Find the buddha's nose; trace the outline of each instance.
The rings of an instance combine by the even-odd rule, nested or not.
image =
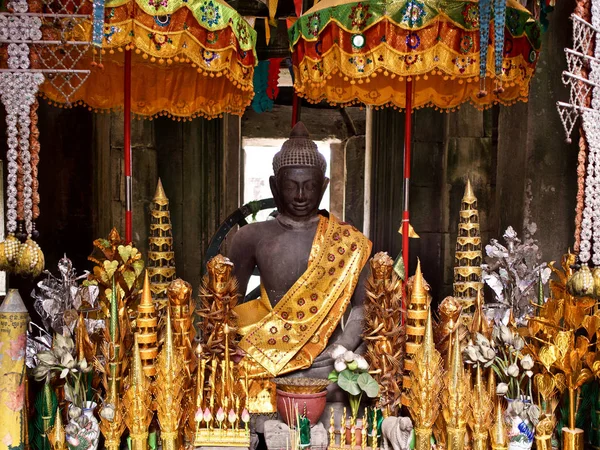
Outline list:
[[[297,190],[295,201],[300,203],[306,201],[305,189],[301,188]]]

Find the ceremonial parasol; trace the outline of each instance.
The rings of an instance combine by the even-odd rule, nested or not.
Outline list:
[[[530,81],[535,69],[541,42],[541,28],[529,12],[514,0],[483,0],[479,1],[449,0],[376,0],[359,2],[347,0],[322,0],[298,19],[289,29],[294,69],[294,86],[298,95],[316,103],[323,101],[342,106],[358,103],[373,106],[389,106],[406,109],[404,161],[404,208],[402,224],[404,264],[408,268],[410,149],[411,109],[428,106],[450,111],[467,101],[481,108],[497,103],[509,105],[517,101],[527,101]]]
[[[126,213],[126,240],[131,241],[131,164],[130,125],[131,113],[141,116],[169,115],[178,119],[201,117],[214,118],[226,113],[241,115],[254,96],[252,80],[254,68],[257,61],[255,51],[256,33],[249,23],[223,0],[107,0],[94,0],[92,14],[95,19],[86,21],[72,31],[71,40],[93,40],[97,48],[79,58],[76,67],[93,68],[85,82],[58,74],[43,85],[41,90],[49,100],[58,103],[83,104],[94,110],[124,109],[125,122],[125,164],[127,208]],[[81,13],[91,13],[92,1],[79,8]],[[131,83],[132,72],[135,82]],[[46,55],[47,60],[54,55]]]

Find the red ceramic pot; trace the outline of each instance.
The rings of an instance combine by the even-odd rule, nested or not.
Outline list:
[[[327,390],[318,393],[306,394],[287,392],[277,389],[277,409],[283,420],[288,426],[295,421],[294,416],[297,404],[298,413],[301,415],[306,411],[307,418],[309,419],[311,426],[315,425],[325,410]],[[288,417],[291,413],[292,417]]]

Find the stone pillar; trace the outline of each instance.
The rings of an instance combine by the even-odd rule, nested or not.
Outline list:
[[[508,225],[512,225],[520,236],[538,239],[544,261],[557,260],[573,244],[576,186],[577,181],[576,170],[578,146],[578,137],[575,131],[572,145],[566,144],[563,128],[555,105],[557,101],[568,101],[569,93],[562,83],[560,73],[567,69],[564,48],[571,46],[571,24],[568,18],[573,11],[576,3],[572,0],[556,4],[555,11],[550,14],[549,31],[542,36],[542,49],[536,72],[531,84],[528,104],[518,104],[509,108],[501,108],[499,120],[498,143],[498,188],[496,194],[498,209],[498,233],[502,234]]]

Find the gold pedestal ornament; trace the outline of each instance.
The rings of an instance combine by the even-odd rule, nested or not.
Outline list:
[[[563,427],[562,431],[563,441],[563,450],[583,450],[584,446],[584,431],[578,428],[570,429],[572,428]]]
[[[401,404],[402,398],[402,381],[405,336],[403,327],[400,325],[402,321],[402,282],[393,269],[394,261],[386,252],[379,252],[370,261],[371,273],[366,282],[366,291],[363,338],[367,346],[366,358],[369,363],[370,371],[380,387],[379,400],[379,406],[383,411],[384,416],[396,415]]]
[[[442,395],[443,415],[446,426],[446,450],[463,450],[467,421],[469,417],[470,394],[469,379],[463,368],[462,356],[459,341],[458,329],[455,333],[452,351],[452,359],[450,369],[445,378],[444,389]]]
[[[0,450],[6,450],[23,447],[25,443],[27,422],[25,405],[26,371],[25,360],[27,336],[27,325],[29,321],[29,315],[17,289],[11,289],[0,306],[0,442]]]
[[[417,267],[414,275],[408,284],[409,296],[409,300],[407,308],[406,338],[404,368],[403,387],[405,391],[411,388],[411,380],[410,373],[414,367],[414,358],[422,343],[425,332],[425,328],[430,300],[429,293],[429,287],[422,276],[420,260],[418,260]],[[405,393],[402,398],[403,404],[408,406],[408,397]]]
[[[151,377],[156,375],[155,361],[158,353],[157,336],[158,319],[152,298],[148,272],[147,270],[145,273],[142,295],[140,302],[137,309],[138,314],[136,319],[137,331],[137,341],[139,348],[140,357],[145,375]]]
[[[548,416],[544,416],[538,423],[535,428],[535,441],[537,450],[552,450],[552,435],[554,428],[554,424],[552,418]]]
[[[167,289],[171,281],[175,280],[176,276],[176,271],[173,244],[172,230],[169,207],[169,201],[164,191],[161,180],[159,178],[150,213],[150,226],[148,260],[148,269],[151,282],[151,287],[154,299],[161,309],[167,304]]]
[[[422,343],[415,356],[413,369],[410,375],[411,381],[411,387],[407,394],[408,408],[414,423],[416,435],[416,443],[415,450],[430,450],[430,440],[433,426],[436,421],[440,411],[440,395],[443,383],[443,361],[433,342],[432,319],[429,309]]]
[[[459,214],[458,232],[455,255],[454,282],[454,297],[460,300],[462,304],[462,312],[467,316],[472,316],[478,291],[482,289],[483,285],[481,281],[482,271],[481,267],[482,259],[482,249],[477,201],[472,189],[470,180],[467,180]]]

